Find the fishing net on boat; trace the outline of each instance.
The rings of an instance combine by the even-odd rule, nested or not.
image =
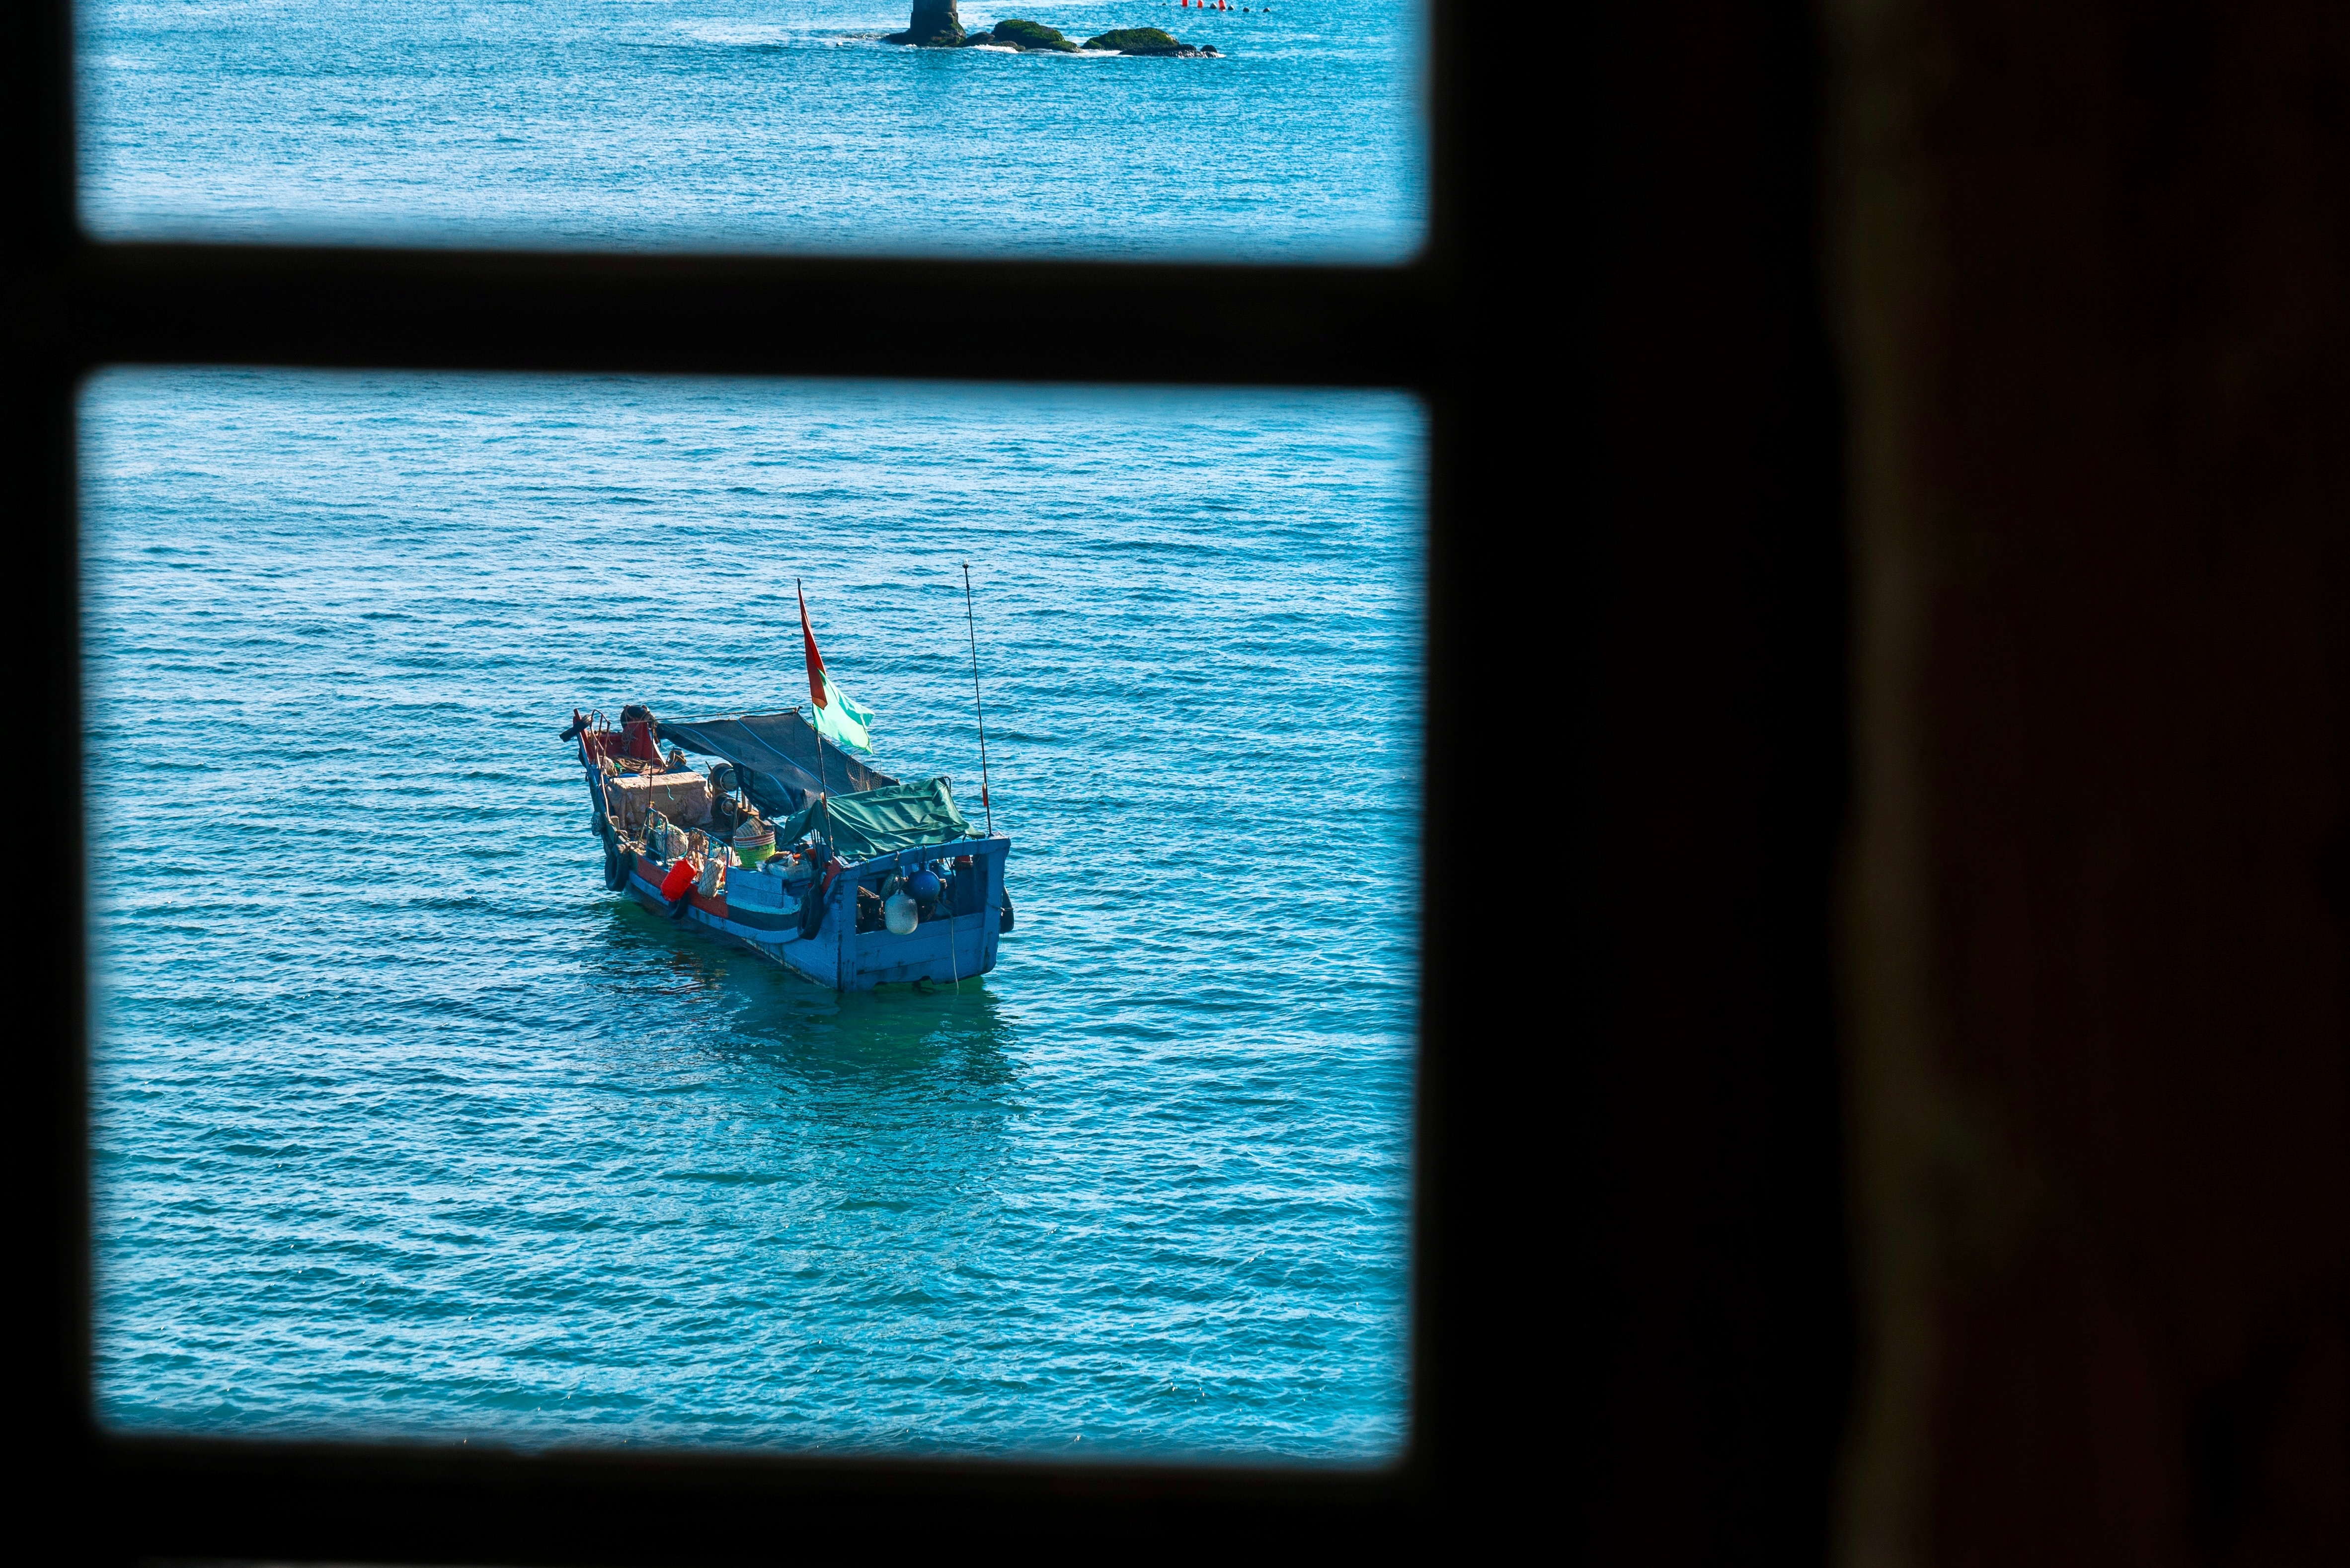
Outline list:
[[[948,778],[938,777],[916,783],[896,784],[809,804],[777,829],[777,842],[791,845],[811,831],[829,841],[835,853],[852,863],[908,848],[951,842],[977,836],[954,802]]]

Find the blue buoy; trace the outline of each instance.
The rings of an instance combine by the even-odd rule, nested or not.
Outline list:
[[[935,899],[941,892],[941,885],[939,877],[928,868],[922,868],[914,873],[908,882],[907,890],[918,902],[926,902]]]

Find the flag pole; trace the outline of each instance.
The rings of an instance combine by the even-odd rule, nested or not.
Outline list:
[[[975,624],[972,605],[972,590],[968,561],[962,563],[966,589],[967,630],[969,635],[974,689],[974,702],[978,722],[980,752],[983,767],[983,803],[988,835],[993,837],[992,812],[984,730],[983,704],[981,700],[979,670],[975,644]]]
[[[811,727],[815,733],[819,775],[820,789],[819,799],[823,806],[826,842],[827,853],[831,853],[828,786],[826,777],[825,761],[823,749],[824,741],[819,725],[812,722]],[[807,628],[803,590],[800,578],[795,577],[795,593],[799,596],[804,638],[807,635]],[[812,689],[812,699],[816,695]]]
[[[829,815],[828,784],[826,779],[825,761],[822,750],[824,740],[818,729],[816,733],[820,787],[819,801],[822,805],[827,851],[830,847],[829,832],[830,828]]]

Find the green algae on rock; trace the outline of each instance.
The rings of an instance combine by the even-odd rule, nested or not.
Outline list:
[[[1028,50],[1064,52],[1078,52],[1079,47],[1056,29],[1024,19],[1012,18],[996,22],[992,28],[993,43],[1000,47],[1008,46]]]
[[[1087,50],[1112,50],[1125,55],[1177,57],[1216,53],[1211,46],[1204,49],[1182,43],[1162,30],[1153,27],[1136,27],[1112,30],[1088,39],[1084,47]]]
[[[1117,49],[1118,54],[1199,54],[1199,50],[1155,28],[1118,28],[1108,33],[1097,33],[1085,43],[1087,49]]]

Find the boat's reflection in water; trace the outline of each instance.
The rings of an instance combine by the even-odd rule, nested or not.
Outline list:
[[[971,979],[955,985],[893,985],[858,992],[837,992],[748,951],[712,941],[706,932],[680,930],[633,901],[615,900],[610,909],[613,938],[608,985],[652,991],[678,1013],[678,1032],[666,1032],[670,1044],[689,1034],[700,1047],[741,1066],[764,1061],[787,1073],[846,1089],[859,1083],[875,1089],[958,1084],[966,1090],[1011,1083],[1014,1022],[983,980]]]

